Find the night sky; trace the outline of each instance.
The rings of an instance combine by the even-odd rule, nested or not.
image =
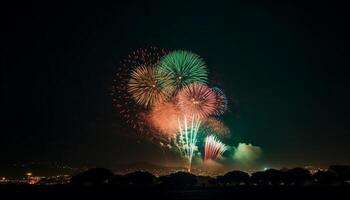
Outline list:
[[[38,161],[61,162],[73,165],[107,166],[111,164],[140,161],[169,163],[175,155],[169,155],[153,143],[131,136],[133,131],[128,129],[113,108],[110,93],[112,81],[120,60],[134,49],[155,46],[172,50],[179,49],[191,50],[203,57],[208,64],[211,78],[222,86],[230,100],[230,113],[223,119],[232,132],[231,144],[236,145],[241,141],[262,147],[263,155],[260,161],[264,166],[285,167],[310,165],[325,166],[332,164],[350,164],[350,128],[349,61],[345,56],[349,46],[345,17],[345,4],[330,2],[323,4],[315,2],[297,4],[278,1],[267,3],[227,3],[212,1],[204,2],[158,1],[147,2],[126,1],[111,5],[90,3],[80,5],[62,4],[45,5],[41,4],[3,6],[1,54],[1,94],[0,163]]]

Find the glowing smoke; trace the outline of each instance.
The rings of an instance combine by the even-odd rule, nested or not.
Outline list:
[[[261,148],[257,146],[253,146],[252,144],[240,143],[239,144],[235,149],[233,157],[234,160],[240,163],[245,164],[250,164],[255,162],[260,158],[262,154],[262,150]]]
[[[148,115],[147,119],[149,123],[150,126],[161,136],[169,137],[174,139],[178,130],[178,119],[181,113],[177,108],[172,102],[164,102],[162,103],[157,103],[151,110]]]

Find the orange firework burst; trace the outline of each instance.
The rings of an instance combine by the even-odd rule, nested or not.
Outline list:
[[[171,93],[171,85],[165,80],[167,76],[157,76],[159,75],[154,68],[149,66],[141,65],[131,72],[131,78],[128,83],[128,91],[132,96],[137,103],[146,107],[146,108],[153,105],[155,103],[167,100]],[[160,79],[164,79],[161,82]]]
[[[193,115],[197,116],[201,118],[205,118],[212,114],[214,114],[216,110],[216,105],[217,105],[215,93],[207,86],[203,84],[196,83],[185,87],[181,90],[179,92],[177,96],[178,104],[181,110],[184,114]]]

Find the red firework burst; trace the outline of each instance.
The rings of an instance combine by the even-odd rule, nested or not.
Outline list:
[[[194,115],[199,117],[201,118],[205,118],[216,112],[216,108],[217,104],[216,99],[216,94],[207,86],[203,84],[196,83],[185,87],[179,91],[177,95],[178,105],[181,110],[184,114]]]

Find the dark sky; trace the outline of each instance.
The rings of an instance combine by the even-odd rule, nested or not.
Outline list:
[[[322,4],[318,2],[298,3],[277,1],[266,3],[227,3],[215,1],[204,2],[158,1],[147,2],[126,1],[111,5],[90,3],[78,5],[64,4],[45,5],[41,4],[11,5],[2,8],[4,14],[2,26],[1,59],[1,105],[0,162],[55,161],[79,165],[107,165],[114,162],[132,162],[137,161],[164,162],[169,156],[153,144],[125,136],[128,131],[112,109],[110,91],[113,75],[121,59],[136,48],[154,46],[170,49],[188,49],[200,55],[206,60],[210,70],[210,76],[221,83],[228,96],[240,104],[229,105],[235,113],[225,117],[225,122],[230,128],[233,135],[231,143],[246,142],[263,148],[263,162],[268,166],[328,165],[333,163],[350,164],[350,130],[349,60],[345,57],[349,46],[345,17],[345,4],[333,2]]]

